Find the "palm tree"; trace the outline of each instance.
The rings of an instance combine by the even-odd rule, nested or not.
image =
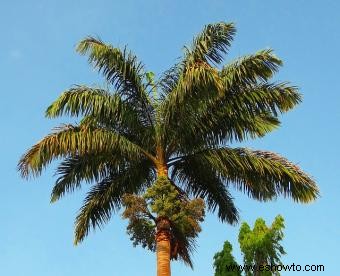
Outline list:
[[[275,83],[269,81],[283,63],[269,50],[262,50],[221,67],[223,56],[227,53],[235,33],[234,24],[222,23],[208,25],[195,37],[190,47],[184,47],[184,57],[156,80],[152,72],[146,71],[144,66],[129,50],[115,48],[93,37],[86,38],[79,43],[77,50],[80,54],[87,55],[90,63],[103,75],[109,87],[105,88],[82,86],[76,86],[66,91],[47,108],[46,117],[53,118],[66,115],[81,118],[80,124],[64,124],[42,139],[24,154],[17,166],[23,177],[38,176],[46,166],[56,159],[62,160],[55,172],[59,175],[52,192],[51,201],[55,202],[67,193],[75,191],[85,182],[93,183],[76,218],[75,231],[75,244],[81,242],[88,234],[90,230],[108,222],[112,214],[120,210],[124,194],[141,194],[159,177],[168,177],[180,192],[191,197],[204,199],[208,210],[217,213],[220,220],[232,224],[238,222],[238,213],[229,190],[234,188],[259,201],[269,201],[281,195],[302,203],[310,202],[318,197],[318,189],[314,181],[294,164],[273,152],[229,147],[232,142],[241,142],[247,139],[261,137],[279,126],[278,115],[291,109],[302,100],[297,88],[285,82]],[[167,235],[168,223],[167,218],[161,217],[157,220],[157,233],[168,243]],[[169,246],[165,246],[167,254],[161,254],[162,269],[157,275],[170,275]],[[164,267],[164,257],[167,261]]]

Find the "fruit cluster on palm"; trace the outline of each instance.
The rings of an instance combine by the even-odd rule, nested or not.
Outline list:
[[[229,190],[234,188],[257,200],[266,201],[280,196],[289,197],[298,202],[310,202],[318,196],[318,189],[312,179],[291,162],[273,152],[229,147],[233,141],[241,142],[246,139],[262,137],[280,125],[278,115],[291,109],[302,100],[296,88],[288,83],[274,83],[269,81],[283,63],[269,50],[263,50],[222,66],[223,56],[227,53],[235,33],[234,24],[219,23],[207,25],[194,39],[190,47],[185,47],[184,55],[180,62],[175,65],[156,79],[130,51],[113,47],[89,36],[78,44],[77,51],[88,56],[90,64],[102,74],[109,85],[108,89],[84,86],[76,86],[64,92],[46,111],[46,117],[53,118],[66,115],[82,118],[78,125],[63,125],[45,137],[24,154],[18,166],[23,177],[39,175],[46,166],[56,159],[62,159],[56,171],[59,176],[53,189],[51,201],[55,202],[67,193],[75,191],[85,182],[92,184],[76,219],[75,230],[75,243],[81,242],[88,234],[90,230],[109,221],[110,217],[122,207],[123,199],[126,194],[142,195],[160,176],[168,178],[180,194],[190,197],[204,199],[208,210],[216,213],[222,222],[235,223],[238,219],[238,213]]]
[[[199,198],[190,200],[178,191],[173,183],[165,176],[160,176],[151,187],[147,188],[146,192],[142,196],[130,194],[126,194],[123,198],[123,205],[125,208],[122,217],[130,220],[127,228],[127,232],[130,236],[134,246],[139,245],[152,251],[157,251],[157,259],[159,263],[158,269],[161,275],[162,265],[166,268],[165,271],[169,270],[170,260],[182,260],[186,264],[192,267],[191,254],[195,247],[195,240],[201,230],[200,223],[203,221],[205,213],[205,205],[203,199]]]

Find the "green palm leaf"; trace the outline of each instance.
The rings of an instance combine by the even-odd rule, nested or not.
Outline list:
[[[55,172],[59,176],[52,191],[51,198],[51,202],[54,202],[58,200],[67,193],[73,192],[76,189],[80,189],[83,181],[88,182],[86,183],[98,182],[102,179],[109,176],[111,170],[117,166],[123,166],[126,162],[123,156],[119,156],[118,154],[109,154],[105,152],[103,153],[89,154],[77,155],[65,158],[60,164]]]
[[[223,221],[233,224],[238,221],[238,211],[234,205],[232,197],[226,188],[220,176],[207,160],[205,160],[198,155],[191,156],[188,156],[181,159],[173,164],[172,178],[173,178],[182,184],[185,191],[195,197],[200,197],[206,200],[208,209],[213,212],[217,209],[218,217]]]
[[[76,86],[61,94],[61,96],[54,102],[50,105],[46,111],[46,116],[49,118],[55,118],[63,115],[78,116],[84,116],[84,121],[90,122],[104,127],[122,135],[137,144],[147,147],[147,145],[151,143],[153,128],[145,124],[139,113],[130,103],[123,101],[120,95],[116,94],[109,94],[105,89],[94,88],[83,86]]]
[[[272,152],[253,150],[242,148],[230,148],[225,147],[218,149],[213,149],[204,151],[194,156],[197,158],[201,158],[210,164],[228,185],[232,185],[242,191],[248,193],[249,196],[262,201],[270,200],[279,195],[289,197],[298,202],[308,203],[314,200],[319,194],[318,189],[314,181],[297,166],[286,159]]]
[[[123,50],[104,44],[101,40],[89,37],[78,43],[77,51],[82,54],[88,54],[90,63],[101,72],[109,83],[113,84],[116,89],[122,94],[127,101],[131,102],[134,107],[140,112],[144,119],[150,124],[152,124],[152,112],[153,114],[150,98],[146,89],[146,84],[143,82],[146,77],[146,73],[144,71],[143,66],[137,59],[137,57],[126,49]]]
[[[199,61],[218,63],[222,62],[223,58],[222,55],[227,53],[227,51],[231,44],[231,42],[236,31],[234,24],[221,22],[214,24],[209,24],[205,26],[201,33],[194,38],[191,48],[186,48],[185,63],[193,63]]]
[[[221,71],[221,75],[225,81],[227,89],[237,89],[240,87],[244,87],[248,85],[258,84],[259,82],[268,81],[279,68],[282,64],[282,61],[274,55],[271,49],[262,50],[252,55],[245,56],[223,67]]]
[[[174,242],[176,248],[172,248],[172,259],[173,259],[177,260],[178,258],[182,261],[187,265],[193,269],[193,262],[191,258],[191,256],[194,252],[196,249],[196,245],[195,238],[197,237],[188,237],[184,235],[183,235],[181,231],[175,227],[173,229],[173,244]]]
[[[128,140],[124,137],[108,130],[85,125],[76,126],[70,125],[61,126],[56,132],[50,134],[35,145],[23,156],[19,162],[18,167],[23,177],[26,177],[30,174],[39,175],[44,167],[50,163],[53,159],[89,153],[108,151],[117,152],[121,155],[125,155],[125,157],[134,160],[138,158],[143,154],[143,150],[138,146]]]
[[[75,226],[75,238],[74,243],[77,244],[83,240],[88,234],[91,228],[101,227],[110,220],[112,212],[117,211],[121,206],[124,194],[138,194],[153,182],[155,178],[150,161],[145,159],[113,172],[107,177],[102,180],[91,188],[87,195],[76,219]]]

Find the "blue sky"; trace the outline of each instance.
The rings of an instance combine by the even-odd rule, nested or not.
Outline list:
[[[338,272],[340,233],[339,209],[340,177],[339,161],[340,151],[340,94],[339,69],[340,53],[340,5],[339,1],[295,0],[249,0],[237,1],[223,0],[181,1],[177,0],[119,1],[100,0],[92,1],[1,0],[0,5],[0,53],[1,107],[0,164],[2,177],[0,199],[0,275],[26,276],[117,275],[155,275],[155,255],[140,248],[133,248],[125,231],[126,224],[117,214],[102,231],[91,233],[84,243],[77,247],[73,247],[73,222],[86,190],[67,196],[59,202],[51,205],[49,199],[51,188],[54,182],[53,171],[54,164],[40,178],[27,181],[21,180],[15,168],[21,154],[63,120],[48,120],[44,118],[45,108],[63,91],[75,84],[101,84],[101,79],[87,64],[86,58],[79,56],[74,50],[76,43],[87,35],[95,35],[116,46],[128,45],[146,65],[147,69],[159,74],[173,64],[181,54],[182,46],[190,42],[194,34],[200,31],[204,24],[221,21],[235,22],[238,32],[227,60],[265,48],[272,47],[285,64],[275,79],[289,81],[298,86],[304,97],[303,103],[291,112],[282,116],[282,127],[261,140],[246,142],[247,147],[271,150],[280,153],[299,165],[317,181],[321,191],[321,198],[311,205],[300,205],[282,198],[270,203],[258,203],[237,192],[233,192],[242,219],[252,224],[259,215],[271,223],[276,214],[282,214],[286,221],[284,246],[288,254],[282,261],[287,264],[323,264],[327,270],[323,273],[312,273],[302,272],[297,275],[321,274],[335,276]],[[209,215],[203,225],[203,230],[198,241],[199,246],[194,257],[195,267],[194,272],[180,263],[172,263],[173,275],[189,275],[204,276],[213,274],[212,261],[214,253],[222,248],[223,242],[227,239],[233,243],[237,259],[241,263],[241,255],[236,243],[238,228],[220,223],[214,215]]]

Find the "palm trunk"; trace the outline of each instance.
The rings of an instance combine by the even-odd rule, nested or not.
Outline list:
[[[170,260],[171,254],[171,246],[170,223],[169,219],[165,217],[158,217],[156,222],[157,226],[156,237],[155,236],[156,242],[157,266],[157,276],[171,276]],[[164,153],[161,149],[161,147],[157,147],[157,156],[163,161],[157,164],[157,176],[159,177],[164,176],[168,177],[168,172],[167,167],[164,163]]]
[[[170,221],[166,218],[161,217],[163,218],[158,218],[157,227],[156,241],[157,261],[157,276],[171,276],[170,261],[170,252],[171,248],[170,241]]]

